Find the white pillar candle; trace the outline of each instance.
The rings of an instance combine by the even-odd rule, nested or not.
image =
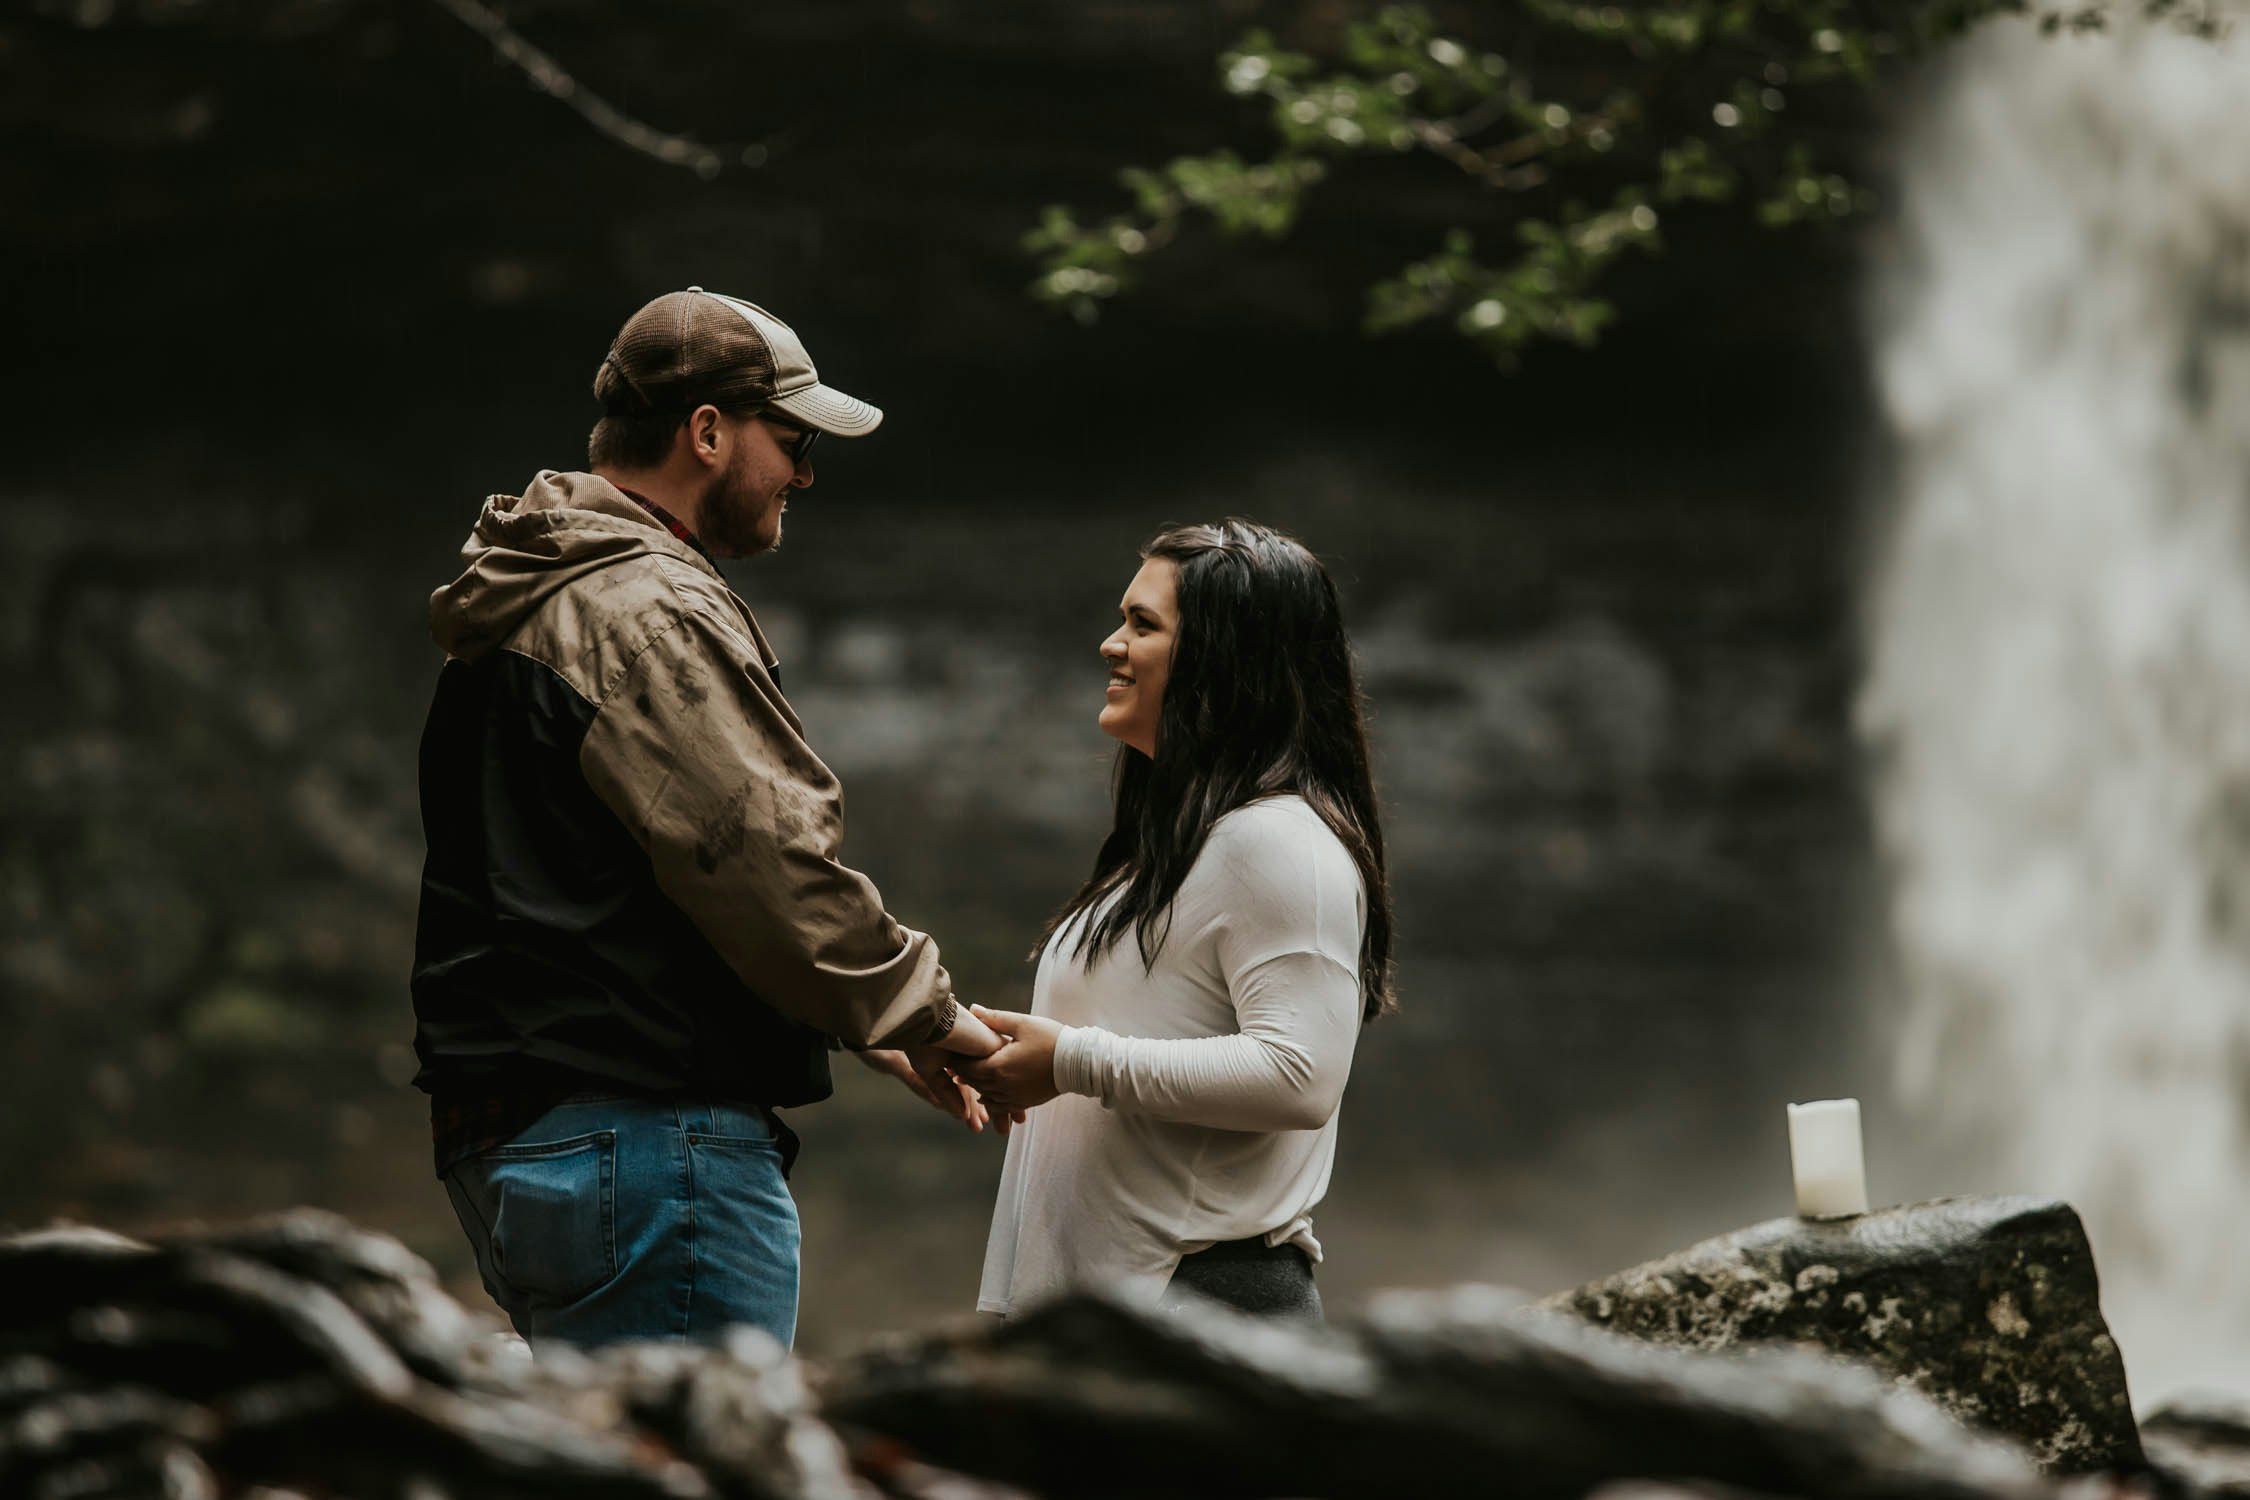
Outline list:
[[[1869,1206],[1865,1182],[1858,1100],[1840,1099],[1788,1105],[1788,1119],[1798,1215],[1809,1218],[1835,1218],[1867,1213]]]

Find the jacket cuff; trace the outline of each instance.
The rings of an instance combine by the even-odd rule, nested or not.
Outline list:
[[[941,998],[924,1045],[936,1045],[945,1039],[953,1030],[959,1016],[959,1005],[954,996],[949,993]]]

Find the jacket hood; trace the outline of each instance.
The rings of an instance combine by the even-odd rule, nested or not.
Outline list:
[[[430,596],[432,638],[450,656],[472,661],[499,646],[553,595],[599,570],[655,555],[668,556],[717,575],[707,562],[661,527],[642,508],[608,481],[590,474],[541,471],[522,496],[490,496],[462,549],[463,573]]]

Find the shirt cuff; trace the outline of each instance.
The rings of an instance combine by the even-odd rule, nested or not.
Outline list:
[[[1058,1035],[1053,1055],[1053,1082],[1058,1091],[1093,1097],[1107,1102],[1099,1082],[1101,1043],[1105,1035],[1099,1028],[1064,1026]]]
[[[957,1000],[949,993],[940,1002],[924,1045],[936,1045],[950,1035],[958,1019],[959,1009]]]

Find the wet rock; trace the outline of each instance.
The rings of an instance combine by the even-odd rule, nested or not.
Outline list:
[[[291,1277],[318,1284],[334,1292],[354,1314],[378,1333],[418,1374],[437,1380],[463,1379],[472,1346],[490,1332],[490,1324],[471,1315],[445,1294],[430,1266],[392,1237],[362,1230],[335,1214],[304,1209],[199,1237],[191,1243],[200,1248],[250,1260]]]
[[[1836,1221],[1781,1219],[1737,1231],[1547,1300],[1542,1307],[1570,1313],[1604,1329],[1665,1345],[1708,1351],[1763,1344],[1800,1344],[1857,1359],[1927,1396],[1965,1423],[2016,1439],[2052,1473],[2134,1469],[2143,1460],[2121,1356],[2102,1316],[2093,1256],[2076,1213],[2065,1204],[2012,1197],[1949,1198]]]
[[[1296,1494],[1348,1500],[1427,1492],[1618,1500],[2111,1500],[2112,1492],[2055,1487],[2016,1446],[1965,1429],[1922,1397],[1873,1371],[1802,1350],[1714,1353],[1658,1348],[1488,1289],[1383,1297],[1351,1326],[1295,1326],[1245,1318],[1213,1305],[1161,1315],[1100,1294],[1073,1297],[1009,1320],[897,1341],[841,1364],[824,1382],[766,1337],[745,1329],[720,1349],[650,1344],[585,1353],[557,1346],[532,1359],[494,1324],[456,1307],[404,1247],[326,1214],[297,1213],[239,1228],[140,1244],[75,1229],[0,1242],[0,1496],[49,1500],[230,1500],[255,1493],[399,1500],[1087,1500],[1136,1495],[1248,1497]],[[1996,1323],[2003,1337],[2033,1337],[2053,1310],[2035,1301]]]
[[[1302,1327],[1246,1319],[1211,1305],[1181,1316],[1152,1313],[1103,1294],[1076,1294],[992,1328],[980,1327],[896,1342],[840,1366],[825,1393],[832,1418],[901,1443],[917,1457],[1053,1495],[1321,1496],[1334,1500],[1461,1492],[1575,1499],[1607,1481],[1650,1475],[1726,1489],[1855,1500],[2028,1497],[2043,1492],[2031,1467],[2011,1446],[1966,1432],[1921,1398],[1843,1363],[1787,1351],[1719,1358],[1654,1348],[1550,1315],[1528,1314],[1475,1292],[1386,1297],[1355,1327]]]
[[[2150,1466],[2172,1491],[2191,1500],[2217,1500],[2250,1497],[2250,1403],[2214,1395],[2201,1395],[2172,1401],[2140,1421],[2141,1439]]]
[[[533,1361],[505,1357],[494,1326],[446,1299],[427,1266],[396,1242],[326,1214],[298,1212],[237,1229],[141,1245],[86,1230],[46,1231],[0,1243],[0,1460],[0,1494],[63,1497],[240,1495],[258,1489],[402,1500],[582,1498],[589,1500],[861,1500],[869,1493],[816,1409],[793,1361],[769,1340],[747,1337],[721,1350],[654,1346]]]

